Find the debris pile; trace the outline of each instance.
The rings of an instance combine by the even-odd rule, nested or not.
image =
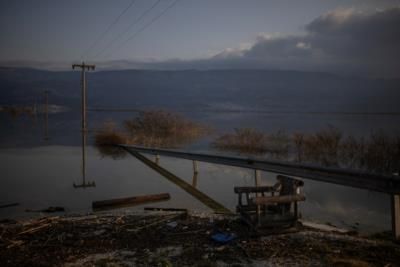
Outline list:
[[[316,230],[302,226],[298,232],[273,235],[256,236],[239,220],[235,217],[189,215],[185,212],[152,212],[136,214],[129,213],[121,214],[91,214],[84,216],[47,217],[30,221],[20,222],[10,220],[0,221],[0,266],[183,266],[217,266],[221,265],[252,266],[314,266],[397,266],[400,261],[400,244],[388,239],[374,239]]]

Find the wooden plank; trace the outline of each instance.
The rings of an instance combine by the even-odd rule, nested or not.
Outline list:
[[[154,207],[144,207],[144,210],[149,211],[160,211],[177,212],[183,212],[188,213],[188,210],[187,209],[177,208],[170,208]]]
[[[321,224],[313,222],[300,220],[299,221],[303,226],[327,232],[336,232],[344,234],[346,234],[350,232],[350,230],[339,228],[338,227],[325,224]]]
[[[303,201],[305,200],[305,196],[302,194],[298,194],[296,195],[291,195],[277,196],[257,197],[254,198],[250,201],[254,204],[258,205],[275,204],[290,203],[299,201]]]
[[[225,165],[252,169],[256,169],[296,177],[347,186],[381,192],[391,194],[400,194],[400,177],[393,175],[381,175],[373,173],[336,168],[329,168],[310,165],[275,161],[260,160],[252,158],[246,158],[222,156],[197,153],[192,153],[174,150],[146,148],[137,146],[123,145],[117,145],[129,151],[151,154],[156,154],[173,157]]]
[[[217,213],[232,214],[232,212],[221,204],[216,201],[202,192],[195,188],[191,185],[162,167],[156,164],[141,154],[134,151],[127,150],[129,153],[157,172],[170,181],[177,185],[207,206],[214,210]]]
[[[133,206],[141,204],[150,203],[160,201],[169,200],[171,196],[167,193],[163,193],[161,194],[147,195],[130,197],[114,199],[105,200],[101,201],[94,201],[92,204],[92,208],[95,209],[105,209],[116,208],[126,206]]]
[[[395,238],[400,239],[400,195],[392,195],[392,230],[395,237]]]

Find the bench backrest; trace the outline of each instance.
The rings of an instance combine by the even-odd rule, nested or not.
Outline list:
[[[287,195],[293,195],[297,193],[297,188],[304,185],[304,182],[293,178],[281,175],[278,175],[277,178],[278,181],[277,186],[281,187],[280,188],[279,196],[280,195],[282,196]]]

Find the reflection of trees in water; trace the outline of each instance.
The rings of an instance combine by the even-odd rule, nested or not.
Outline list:
[[[36,111],[36,107],[35,105],[33,106],[25,106],[21,107],[17,106],[3,106],[0,111],[10,114],[13,119],[15,119],[23,115],[28,115],[32,117],[35,117]]]
[[[293,161],[305,163],[319,164],[323,166],[351,168],[367,170],[380,173],[394,174],[400,172],[400,136],[392,136],[380,131],[373,133],[368,138],[357,138],[353,136],[344,136],[341,131],[333,127],[330,127],[312,134],[296,133],[290,136],[281,131],[271,134],[266,134],[253,129],[235,129],[235,133],[219,136],[211,145],[218,150],[236,152],[247,155],[264,155],[264,157],[271,159]]]
[[[127,156],[127,152],[123,149],[122,148],[110,145],[98,145],[100,146],[96,146],[98,150],[103,157],[110,157],[114,159],[122,159],[126,157]]]

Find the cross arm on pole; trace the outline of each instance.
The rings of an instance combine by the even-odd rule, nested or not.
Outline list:
[[[88,65],[83,62],[81,63],[83,64],[74,64],[72,65],[72,69],[79,68],[87,70],[95,70],[95,65]]]

